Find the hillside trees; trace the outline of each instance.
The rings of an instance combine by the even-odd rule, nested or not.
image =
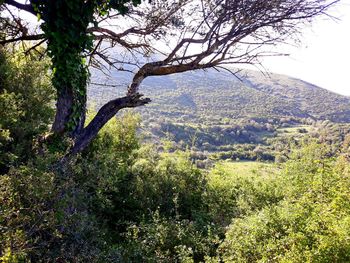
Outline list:
[[[57,92],[56,115],[52,127],[54,135],[68,135],[75,141],[70,153],[75,154],[85,149],[103,126],[123,108],[142,106],[150,102],[150,98],[144,98],[139,89],[141,83],[147,77],[165,75],[194,70],[210,68],[222,69],[229,64],[250,64],[259,63],[259,58],[268,55],[263,48],[295,37],[302,25],[310,22],[316,17],[325,13],[338,0],[278,0],[274,1],[254,0],[169,0],[165,1],[157,0],[148,1],[132,0],[115,1],[93,0],[52,1],[32,0],[24,4],[11,0],[0,1],[3,12],[1,19],[2,34],[0,44],[5,45],[12,42],[38,40],[38,44],[46,42],[48,54],[51,58],[53,71],[53,84]],[[86,104],[86,93],[88,78],[88,66],[98,66],[103,68],[106,64],[111,67],[134,74],[124,97],[115,98],[104,105],[85,128]],[[28,12],[41,18],[41,31],[32,33],[32,27],[28,27],[21,17],[12,12],[13,8]]]

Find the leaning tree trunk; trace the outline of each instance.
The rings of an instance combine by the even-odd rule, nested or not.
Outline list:
[[[66,128],[66,124],[69,119],[70,113],[71,115],[71,110],[73,105],[72,90],[66,87],[58,91],[57,92],[56,113],[54,122],[52,126],[52,132],[56,134],[63,134]]]
[[[44,21],[42,28],[48,41],[48,53],[52,60],[53,78],[53,84],[57,92],[56,115],[52,128],[52,132],[56,135],[63,136],[68,136],[72,138],[74,143],[69,155],[74,155],[84,150],[95,137],[100,129],[121,109],[131,107],[135,107],[147,104],[150,100],[137,93],[137,87],[145,76],[145,72],[139,73],[138,77],[134,79],[134,88],[130,88],[126,97],[118,98],[109,102],[102,107],[87,127],[84,127],[85,123],[86,112],[88,71],[84,58],[92,49],[92,37],[88,34],[87,29],[89,25],[94,19],[93,15],[96,8],[96,1],[90,1],[72,0],[68,1],[60,0],[47,0],[37,7],[41,16]]]
[[[101,128],[122,109],[127,108],[132,108],[140,106],[145,105],[151,101],[149,98],[141,98],[142,94],[137,93],[112,100],[107,103],[100,109],[96,115],[88,125],[83,129],[77,135],[74,141],[74,145],[70,151],[69,155],[74,155],[84,150],[97,135]]]

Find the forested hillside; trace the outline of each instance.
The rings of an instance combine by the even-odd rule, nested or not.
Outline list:
[[[236,77],[230,73],[205,70],[160,77],[152,77],[143,84],[141,91],[154,100],[148,105],[136,111],[142,115],[141,132],[144,140],[157,143],[165,139],[173,142],[174,149],[191,149],[194,158],[205,162],[199,165],[208,165],[208,159],[216,158],[237,160],[274,160],[277,155],[281,155],[281,144],[294,140],[306,133],[310,133],[312,137],[319,137],[326,126],[338,126],[330,130],[337,130],[336,136],[344,137],[349,130],[350,112],[350,98],[336,94],[306,82],[286,76],[274,74],[264,75],[260,72],[244,70],[238,73]],[[123,89],[123,84],[113,87],[113,83],[128,83],[131,74],[123,72],[111,71],[109,75],[105,75],[94,69],[88,95],[90,104],[97,108]],[[291,132],[282,129],[289,127]]]
[[[242,75],[244,83],[248,86],[278,98],[284,101],[289,101],[295,109],[299,109],[303,112],[304,116],[308,116],[315,119],[329,120],[335,122],[350,122],[349,108],[350,106],[350,98],[348,97],[337,94],[301,80],[282,75],[272,74],[264,76],[262,73],[255,71],[245,71]],[[285,113],[282,108],[282,112]]]
[[[283,75],[265,73],[254,71],[243,70],[237,73],[238,78],[229,73],[211,70],[183,73],[167,76],[148,78],[142,86],[141,91],[146,95],[153,98],[153,103],[141,111],[146,115],[159,115],[165,118],[169,116],[181,120],[180,116],[186,121],[194,123],[219,122],[221,118],[238,119],[268,119],[288,117],[303,118],[308,118],[316,120],[329,120],[335,122],[350,122],[350,98],[339,95],[306,82]],[[107,77],[96,69],[92,75],[92,84],[89,91],[89,99],[99,105],[123,90],[123,85],[130,80],[131,74],[118,72],[113,69]],[[96,86],[95,83],[111,85],[118,83],[115,87]]]

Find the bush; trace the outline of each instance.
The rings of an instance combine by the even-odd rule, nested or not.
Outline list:
[[[206,188],[205,176],[190,160],[190,154],[182,152],[166,153],[160,153],[154,150],[154,145],[146,145],[139,147],[136,132],[138,118],[130,113],[126,113],[106,126],[91,146],[74,167],[74,172],[79,179],[79,183],[92,198],[92,212],[107,229],[108,235],[105,239],[112,249],[105,253],[125,262],[148,262],[174,260],[184,253],[177,251],[185,246],[191,247],[195,258],[204,258],[206,251],[216,251],[211,243],[208,230],[209,220],[203,194]],[[144,240],[151,240],[154,239],[147,247]],[[136,238],[131,233],[136,230],[139,234]],[[122,124],[129,126],[124,129],[120,128]],[[158,233],[159,226],[164,233]],[[164,234],[164,240],[159,236]]]
[[[205,202],[208,206],[211,217],[215,222],[224,227],[228,226],[231,222],[233,218],[238,218],[250,214],[263,208],[263,207],[278,203],[283,197],[283,192],[280,188],[279,181],[278,170],[272,166],[267,168],[259,167],[256,170],[246,171],[244,169],[236,171],[231,171],[224,162],[218,164],[210,172],[207,177],[208,190],[206,192],[206,198]]]
[[[11,169],[8,174],[0,176],[0,226],[0,259],[5,262],[55,262],[59,261],[66,262],[83,262],[90,261],[95,262],[99,256],[102,245],[99,238],[101,230],[97,228],[93,214],[88,213],[89,199],[76,183],[70,173],[62,174],[53,171],[49,171],[52,164],[47,162],[47,155],[46,158],[38,158],[30,164]]]
[[[53,98],[55,93],[50,81],[49,64],[47,60],[34,55],[26,56],[19,50],[12,52],[0,47],[0,110],[1,114],[0,123],[0,174],[5,174],[12,165],[24,164],[33,154],[32,148],[37,136],[47,131],[51,122],[54,113],[53,106]]]
[[[185,219],[181,220],[173,218],[165,218],[160,216],[157,210],[153,215],[152,220],[138,224],[131,224],[126,233],[126,241],[122,245],[122,252],[123,258],[122,262],[185,262],[203,262],[206,255],[214,255],[219,239],[215,234],[215,230],[210,228],[210,226],[199,228],[196,222]]]
[[[281,186],[284,190],[284,200],[275,205],[265,207],[253,214],[239,219],[235,219],[227,232],[225,240],[219,249],[223,262],[350,262],[350,241],[349,237],[350,223],[350,206],[348,201],[350,195],[349,164],[340,158],[336,163],[333,159],[327,158],[327,148],[322,145],[311,144],[294,154],[294,159],[288,162],[282,178]]]

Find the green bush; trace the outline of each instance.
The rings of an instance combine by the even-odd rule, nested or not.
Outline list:
[[[223,262],[350,262],[350,241],[349,237],[350,221],[350,207],[349,203],[350,191],[350,166],[341,157],[337,161],[327,158],[327,148],[323,145],[312,144],[295,153],[294,159],[288,162],[285,170],[281,179],[284,192],[284,199],[276,205],[265,207],[255,213],[242,218],[234,219],[226,234],[226,238],[219,250]]]
[[[225,162],[217,163],[207,176],[207,185],[206,198],[205,202],[208,206],[211,217],[215,222],[224,227],[228,226],[231,222],[233,218],[239,218],[259,210],[266,206],[278,203],[283,197],[283,191],[281,190],[278,171],[278,168],[274,166],[255,165],[255,163],[249,163],[251,170],[240,169],[241,164],[244,167],[246,163],[237,163],[233,172]]]
[[[64,261],[85,262],[98,257],[99,246],[95,236],[100,232],[95,228],[93,215],[87,213],[87,198],[79,189],[73,179],[65,178],[64,184],[55,172],[48,172],[49,169],[40,169],[44,164],[35,163],[11,169],[7,175],[0,176],[0,226],[0,258],[5,262],[23,262],[45,262]],[[39,158],[36,162],[46,162]]]
[[[167,154],[161,154],[155,151],[153,145],[146,145],[140,148],[136,132],[138,126],[139,118],[134,116],[130,113],[126,113],[119,118],[111,121],[103,130],[80,160],[79,166],[75,167],[75,172],[80,175],[83,185],[96,193],[97,202],[101,202],[98,206],[105,218],[111,217],[115,224],[119,222],[140,220],[146,216],[150,217],[151,213],[158,209],[162,215],[193,219],[196,215],[196,211],[202,210],[202,195],[205,186],[204,175],[190,162],[188,154],[179,153]]]
[[[49,125],[53,116],[53,98],[55,94],[50,81],[49,64],[46,59],[40,59],[38,55],[25,56],[20,50],[14,51],[10,51],[0,47],[0,110],[1,114],[0,123],[0,174],[6,173],[11,165],[17,165],[25,163],[33,154],[32,148],[38,135],[48,131]]]
[[[160,153],[155,150],[153,145],[145,145],[140,148],[136,134],[139,118],[128,112],[109,123],[98,136],[89,149],[83,154],[74,167],[74,173],[78,179],[79,183],[92,198],[92,210],[94,214],[107,230],[108,236],[106,240],[111,248],[106,253],[107,257],[124,258],[124,262],[131,262],[159,260],[174,260],[180,256],[178,249],[185,246],[191,246],[195,257],[203,259],[207,250],[215,251],[209,237],[207,208],[203,197],[206,187],[205,175],[191,163],[189,153],[178,152],[172,153]],[[145,239],[157,239],[156,230],[159,223],[163,229],[167,240],[154,241],[148,248],[144,246]],[[133,237],[129,232],[139,230],[139,237]]]
[[[121,244],[123,262],[181,262],[185,263],[196,262],[203,262],[206,255],[214,255],[217,246],[219,242],[219,238],[215,235],[215,231],[208,226],[199,228],[196,222],[185,219],[181,220],[173,218],[162,218],[157,210],[153,215],[152,219],[138,224],[131,224],[128,228],[126,234],[126,241]]]

